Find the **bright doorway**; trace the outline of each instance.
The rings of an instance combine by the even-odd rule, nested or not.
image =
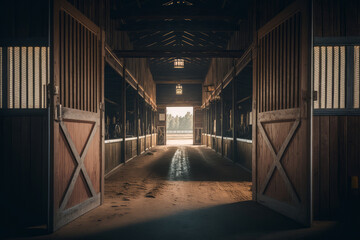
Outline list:
[[[193,107],[166,107],[166,145],[193,145]]]

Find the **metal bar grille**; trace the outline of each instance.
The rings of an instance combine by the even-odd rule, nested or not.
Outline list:
[[[46,108],[47,105],[46,100],[46,87],[49,82],[50,77],[49,74],[49,47],[9,47],[4,49],[7,51],[7,59],[2,58],[3,48],[0,48],[0,108],[18,109],[41,108]],[[7,96],[7,106],[4,106],[3,101],[4,92]],[[6,71],[7,80],[3,78],[4,71]],[[8,66],[4,70],[2,66]],[[5,87],[5,81],[7,81],[7,87]],[[3,64],[5,60],[7,64]]]
[[[346,65],[345,50],[345,46],[315,46],[314,49],[314,91],[317,97],[314,100],[314,109],[332,109],[345,108],[345,100],[346,96],[345,91],[345,83],[346,73],[345,69]]]
[[[360,46],[354,46],[354,108],[359,108],[360,106]]]

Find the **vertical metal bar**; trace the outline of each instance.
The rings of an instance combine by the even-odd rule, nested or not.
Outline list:
[[[347,79],[346,86],[346,108],[353,108],[354,106],[354,46],[347,46],[346,49],[346,81]]]

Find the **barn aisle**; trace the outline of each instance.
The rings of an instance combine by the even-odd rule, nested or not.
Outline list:
[[[106,180],[104,204],[73,221],[51,235],[39,235],[36,231],[18,235],[16,239],[290,239],[315,239],[331,235],[334,224],[330,223],[314,224],[313,228],[303,228],[293,221],[251,200],[251,174],[207,148],[200,146],[159,146],[128,162]]]
[[[266,236],[270,233],[281,232],[292,230],[292,232],[302,231],[298,224],[256,203],[251,201],[251,174],[207,148],[194,146],[167,146],[155,148],[143,155],[130,161],[106,180],[105,204],[72,222],[53,234],[38,237],[44,239],[120,239],[223,239],[256,238]],[[271,236],[280,237],[276,234]]]

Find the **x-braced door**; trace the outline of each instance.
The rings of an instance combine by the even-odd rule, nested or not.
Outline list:
[[[310,166],[310,51],[309,1],[296,1],[264,26],[258,31],[257,50],[255,65],[256,73],[254,78],[255,84],[256,107],[257,121],[256,126],[255,155],[253,156],[256,166],[254,170],[255,178],[254,184],[257,201],[305,225],[311,225],[310,182],[311,173]]]
[[[104,38],[99,28],[66,1],[62,0],[54,0],[53,45],[53,61],[54,67],[51,111],[52,181],[53,192],[50,204],[52,208],[51,228],[55,230],[101,204],[103,189],[103,107],[103,92]]]
[[[194,136],[193,143],[196,145],[200,145],[202,142],[203,125],[204,119],[203,121],[204,115],[204,111],[200,109],[194,108]]]

